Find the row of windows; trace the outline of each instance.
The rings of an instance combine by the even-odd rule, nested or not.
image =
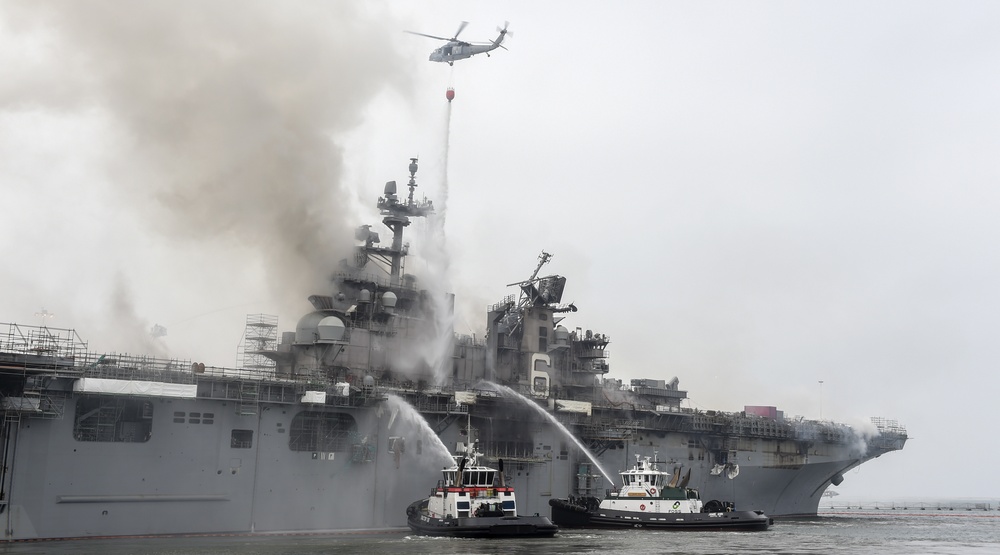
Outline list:
[[[115,396],[86,396],[78,399],[74,419],[73,437],[78,441],[91,442],[118,442],[139,443],[148,441],[152,433],[154,404],[148,400]],[[281,422],[276,424],[276,433],[289,433],[288,444],[290,450],[301,452],[320,452],[331,453],[351,451],[358,435],[357,424],[351,415],[343,413],[330,413],[315,411],[303,411],[294,416],[287,430]],[[174,411],[172,421],[181,424],[214,424],[215,414],[208,412],[190,412]],[[498,442],[499,453],[502,457],[524,456],[530,453],[532,444],[528,442]],[[230,447],[234,449],[249,449],[253,447],[253,430],[231,429]],[[390,453],[400,455],[405,451],[405,439],[400,437],[392,437],[389,442],[388,448]],[[562,445],[558,458],[565,460],[567,453],[566,446]],[[422,454],[422,440],[416,442],[416,455]],[[552,446],[544,445],[542,449],[551,451]]]
[[[214,424],[214,413],[205,413],[193,412],[189,413],[181,412],[174,412],[173,423],[206,424]]]
[[[115,396],[86,396],[78,399],[74,416],[73,436],[77,441],[139,443],[148,441],[152,434],[154,404],[149,400]],[[296,451],[345,452],[351,449],[357,434],[357,423],[351,415],[342,413],[330,413],[315,411],[303,411],[294,416],[287,430],[289,450]],[[174,411],[172,421],[179,424],[214,424],[216,414],[208,412],[190,412]],[[253,447],[253,430],[232,429],[230,447],[237,449],[248,449]],[[277,432],[282,434],[286,431],[282,423],[277,423]]]
[[[661,475],[641,475],[641,481],[640,479],[640,475],[630,474],[622,475],[624,484],[637,484],[642,481],[651,486],[656,486],[660,484],[660,479]]]

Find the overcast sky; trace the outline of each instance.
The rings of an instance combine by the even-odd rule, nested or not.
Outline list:
[[[899,420],[913,436],[906,447],[848,473],[840,495],[886,499],[916,496],[1000,497],[1000,478],[988,470],[1000,450],[982,431],[996,408],[1000,289],[1000,186],[1000,71],[1000,5],[992,2],[399,2],[3,2],[0,12],[0,321],[46,324],[75,330],[97,350],[157,353],[233,366],[247,313],[277,314],[281,329],[290,331],[360,223],[382,228],[374,204],[387,180],[406,181],[409,156],[420,156],[419,188],[444,214],[449,289],[457,295],[456,332],[483,335],[486,305],[515,292],[504,285],[529,277],[542,249],[555,255],[543,272],[568,276],[564,299],[580,307],[563,324],[610,335],[611,378],[679,378],[692,407],[736,411],[748,404],[777,406],[787,414],[862,424],[874,415]],[[507,49],[447,66],[426,60],[439,41],[403,33],[404,29],[450,37],[465,19],[464,40],[489,41],[506,19],[513,34]],[[415,255],[431,253],[428,227],[416,222],[408,231]],[[154,323],[167,327],[167,336],[154,341],[147,332]],[[414,255],[407,269],[419,274],[422,261]],[[457,90],[449,112],[445,89]]]

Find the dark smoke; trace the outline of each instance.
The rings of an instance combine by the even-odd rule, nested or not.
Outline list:
[[[98,110],[107,115],[119,141],[106,169],[126,209],[142,212],[146,222],[170,238],[218,245],[221,259],[232,250],[247,249],[253,262],[265,268],[272,289],[288,292],[283,304],[300,303],[309,293],[328,292],[324,282],[339,259],[347,255],[356,221],[342,200],[347,197],[341,179],[345,154],[337,145],[338,138],[361,123],[365,107],[383,91],[405,91],[411,76],[404,59],[393,47],[401,24],[391,21],[373,3],[337,2],[192,1],[154,2],[7,2],[0,6],[0,28],[16,34],[34,58],[9,69],[8,78],[0,81],[0,112],[31,110],[70,112]],[[214,270],[238,273],[240,268],[229,266]]]

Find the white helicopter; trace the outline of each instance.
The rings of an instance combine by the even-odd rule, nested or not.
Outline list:
[[[505,22],[504,28],[497,27],[498,36],[493,42],[471,43],[459,40],[456,38],[469,23],[463,20],[454,36],[450,39],[411,31],[406,31],[413,34],[435,39],[449,41],[444,45],[434,50],[430,55],[429,60],[436,62],[446,62],[451,65],[458,60],[465,59],[477,54],[486,53],[489,57],[489,52],[497,48],[507,48],[502,46],[502,42],[509,33],[507,29],[509,22]]]

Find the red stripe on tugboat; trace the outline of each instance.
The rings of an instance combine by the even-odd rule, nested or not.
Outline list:
[[[476,451],[474,444],[459,444],[453,466],[442,469],[443,476],[429,497],[415,501],[406,508],[408,526],[415,532],[423,535],[469,537],[551,537],[559,529],[549,518],[538,514],[527,516],[518,515],[514,493],[514,488],[506,484],[502,459],[498,459],[498,469],[476,464],[481,453]]]

